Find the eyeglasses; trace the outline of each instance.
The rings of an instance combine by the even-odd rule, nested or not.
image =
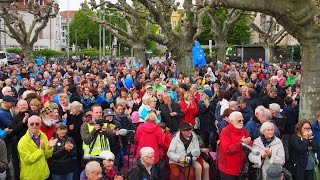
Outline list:
[[[33,126],[40,126],[40,123],[36,122],[34,122],[36,123],[32,122],[28,125]]]
[[[155,158],[155,156],[145,156],[145,157],[153,159],[151,158]]]
[[[241,119],[236,122],[240,123],[243,123],[244,121],[244,119]]]

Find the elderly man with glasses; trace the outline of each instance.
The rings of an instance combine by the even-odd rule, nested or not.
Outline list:
[[[248,131],[244,127],[244,119],[241,113],[237,111],[235,111],[230,114],[229,118],[230,122],[222,131],[220,135],[220,141],[219,146],[220,144],[219,150],[220,148],[218,163],[219,170],[221,171],[221,178],[222,180],[226,179],[230,180],[235,179],[233,180],[239,179],[240,173],[243,169],[246,156],[246,151],[241,144],[244,143],[248,145],[253,143]]]
[[[47,179],[50,173],[48,165],[46,159],[50,158],[53,152],[53,148],[57,142],[57,139],[52,139],[48,140],[45,134],[40,131],[41,119],[39,116],[33,115],[28,120],[28,129],[26,133],[20,140],[18,144],[18,151],[20,155],[21,169],[20,175],[20,179],[24,180],[27,179]]]
[[[144,147],[140,149],[140,157],[136,162],[132,168],[128,173],[128,179],[133,180],[140,180],[144,179],[151,180],[157,180],[157,173],[154,165],[155,153],[153,148],[149,147]]]

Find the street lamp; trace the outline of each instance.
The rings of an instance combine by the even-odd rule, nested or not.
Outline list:
[[[69,60],[70,57],[70,51],[69,46],[70,48],[69,44],[70,46],[70,16],[69,11],[70,13],[69,6],[69,0],[68,0],[67,4],[68,2],[68,6],[67,10],[68,8],[67,15],[67,24],[68,22],[67,27],[67,54]]]

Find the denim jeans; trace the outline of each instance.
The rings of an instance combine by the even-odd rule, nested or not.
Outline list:
[[[52,179],[55,180],[73,180],[73,172],[71,172],[67,174],[52,174]]]

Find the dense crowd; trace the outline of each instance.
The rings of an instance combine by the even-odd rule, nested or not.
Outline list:
[[[299,119],[300,86],[301,82],[300,65],[279,63],[275,64],[267,64],[260,59],[256,61],[252,59],[246,62],[224,62],[212,62],[201,68],[195,67],[192,76],[185,76],[183,70],[179,70],[173,60],[151,63],[146,66],[138,60],[129,63],[124,59],[99,61],[85,57],[80,60],[73,59],[55,63],[38,62],[16,65],[2,66],[0,70],[0,97],[2,101],[0,109],[0,170],[2,179],[30,179],[34,180],[51,179],[55,180],[68,179],[148,180],[185,179],[205,180],[214,179],[233,180],[246,177],[250,179],[285,179],[312,180],[317,177],[318,157],[320,138],[320,111],[315,116],[315,122]]]

